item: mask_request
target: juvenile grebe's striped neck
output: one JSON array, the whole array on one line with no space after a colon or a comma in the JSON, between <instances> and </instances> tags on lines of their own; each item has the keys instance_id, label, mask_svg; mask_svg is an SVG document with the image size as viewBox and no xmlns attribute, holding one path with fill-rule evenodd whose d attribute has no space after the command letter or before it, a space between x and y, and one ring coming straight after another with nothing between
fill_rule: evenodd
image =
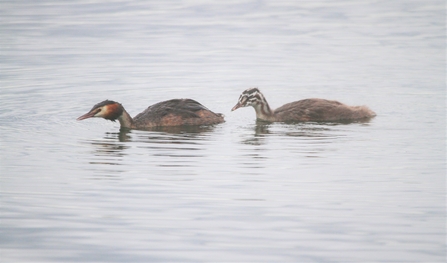
<instances>
[{"instance_id":1,"label":"juvenile grebe's striped neck","mask_svg":"<svg viewBox=\"0 0 447 263\"><path fill-rule=\"evenodd\" d=\"M273 116L273 112L264 96L259 90L258 88L249 88L243 92L240 96L237 104L233 107L232 111L242 107L252 106L255 110L257 118L263 120L270 120Z\"/></svg>"}]
</instances>

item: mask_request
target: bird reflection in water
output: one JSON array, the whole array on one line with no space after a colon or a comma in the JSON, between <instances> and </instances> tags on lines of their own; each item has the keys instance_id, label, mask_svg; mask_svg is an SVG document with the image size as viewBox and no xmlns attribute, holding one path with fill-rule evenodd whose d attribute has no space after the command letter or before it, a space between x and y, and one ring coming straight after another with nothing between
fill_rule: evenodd
<instances>
[{"instance_id":1,"label":"bird reflection in water","mask_svg":"<svg viewBox=\"0 0 447 263\"><path fill-rule=\"evenodd\" d=\"M265 142L267 135L271 134L269 127L271 123L260 121L258 120L252 129L253 129L254 133L252 133L247 137L245 134L242 142L243 144L254 145L263 145Z\"/></svg>"},{"instance_id":2,"label":"bird reflection in water","mask_svg":"<svg viewBox=\"0 0 447 263\"><path fill-rule=\"evenodd\" d=\"M309 138L310 139L324 139L337 137L341 137L344 135L339 132L342 130L335 127L343 127L344 125L355 124L367 126L370 121L369 119L363 119L361 120L330 122L289 122L275 123L257 120L253 128L254 133L252 133L248 139L246 135L242 141L243 144L260 145L266 143L266 138L272 135L284 136L299 137L303 139Z\"/></svg>"},{"instance_id":3,"label":"bird reflection in water","mask_svg":"<svg viewBox=\"0 0 447 263\"><path fill-rule=\"evenodd\" d=\"M88 165L84 168L91 171L91 179L98 180L106 179L108 180L112 179L115 180L121 178L121 174L127 170L123 166L123 160L126 155L126 151L131 146L121 143L119 138L128 136L127 133L117 132L109 133L105 133L104 137L99 139L84 141L83 143L92 147L91 154L86 158Z\"/></svg>"},{"instance_id":4,"label":"bird reflection in water","mask_svg":"<svg viewBox=\"0 0 447 263\"><path fill-rule=\"evenodd\" d=\"M330 132L333 130L322 123L274 123L257 120L255 125L252 127L253 133L250 133L250 136L244 135L244 139L242 141L243 144L256 145L260 145L265 144L268 137L273 135L283 137L289 137L316 138L320 138L331 137Z\"/></svg>"},{"instance_id":5,"label":"bird reflection in water","mask_svg":"<svg viewBox=\"0 0 447 263\"><path fill-rule=\"evenodd\" d=\"M210 140L212 132L216 126L179 126L177 127L156 127L148 129L144 131L133 131L134 135L132 137L134 142L139 142L138 148L148 155L147 161L153 165L159 167L171 175L178 174L194 173L194 171L197 167L206 166L208 156L206 153L209 148L206 142Z\"/></svg>"},{"instance_id":6,"label":"bird reflection in water","mask_svg":"<svg viewBox=\"0 0 447 263\"><path fill-rule=\"evenodd\" d=\"M250 156L257 159L267 158L266 152L271 151L272 147L283 151L294 152L299 156L308 157L322 157L328 152L338 151L338 144L333 143L339 142L349 137L351 133L350 126L347 124L362 126L367 126L369 120L356 121L332 122L328 123L322 122L306 122L274 123L261 121L257 120L255 124L247 129L241 136L241 144L254 146L255 147L245 148L244 156Z\"/></svg>"},{"instance_id":7,"label":"bird reflection in water","mask_svg":"<svg viewBox=\"0 0 447 263\"><path fill-rule=\"evenodd\" d=\"M152 134L154 133L157 134L162 134L166 136L167 136L171 135L174 139L175 137L190 138L194 138L203 134L213 131L215 127L214 125L208 125L206 126L162 126L149 128L145 128L144 131L145 131L153 132L148 134ZM144 135L148 133L146 133L141 133L141 135Z\"/></svg>"},{"instance_id":8,"label":"bird reflection in water","mask_svg":"<svg viewBox=\"0 0 447 263\"><path fill-rule=\"evenodd\" d=\"M139 149L144 148L149 149L150 155L157 156L182 157L199 157L203 155L197 154L197 150L201 150L203 142L208 136L206 135L213 131L214 126L177 126L173 127L158 127L148 128L144 130L134 130L123 128L118 132L106 132L102 139L86 141L94 147L89 163L97 165L120 165L124 164L126 153L131 147L131 141L133 148L136 144Z\"/></svg>"},{"instance_id":9,"label":"bird reflection in water","mask_svg":"<svg viewBox=\"0 0 447 263\"><path fill-rule=\"evenodd\" d=\"M105 133L104 138L98 140L94 140L88 141L94 148L93 154L95 158L88 163L92 164L97 164L120 165L122 158L126 155L125 150L131 147L127 145L119 142L125 142L130 140L129 131L112 132L111 134L110 132Z\"/></svg>"}]
</instances>

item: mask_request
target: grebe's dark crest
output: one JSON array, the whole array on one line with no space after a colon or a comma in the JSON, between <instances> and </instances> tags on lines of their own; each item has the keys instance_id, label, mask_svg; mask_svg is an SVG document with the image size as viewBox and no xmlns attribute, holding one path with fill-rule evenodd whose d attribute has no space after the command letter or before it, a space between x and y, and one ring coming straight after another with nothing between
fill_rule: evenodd
<instances>
[{"instance_id":1,"label":"grebe's dark crest","mask_svg":"<svg viewBox=\"0 0 447 263\"><path fill-rule=\"evenodd\" d=\"M210 125L224 122L224 118L222 114L212 112L197 101L190 99L174 99L171 100L160 102L150 106L144 111L132 118L130 116L121 104L117 102L109 100L106 100L97 104L87 113L79 117L77 120L81 120L94 117L100 117L112 121L119 120L121 127L135 129L142 129L154 127L167 126L198 125Z\"/></svg>"},{"instance_id":2,"label":"grebe's dark crest","mask_svg":"<svg viewBox=\"0 0 447 263\"><path fill-rule=\"evenodd\" d=\"M105 100L105 101L98 103L92 107L92 109L87 113L79 117L77 120L81 120L93 117L101 117L112 121L116 121L122 114L124 110L124 109L121 104L114 101L109 100Z\"/></svg>"},{"instance_id":3,"label":"grebe's dark crest","mask_svg":"<svg viewBox=\"0 0 447 263\"><path fill-rule=\"evenodd\" d=\"M372 118L377 115L366 106L349 106L337 101L313 98L292 102L284 105L274 110L271 109L264 96L258 88L250 88L242 92L237 103L232 109L232 111L242 107L252 106L255 110L257 119L265 121L273 122L277 121L282 122L291 122L296 121L300 122L311 121L334 122L341 121L352 121Z\"/></svg>"}]
</instances>

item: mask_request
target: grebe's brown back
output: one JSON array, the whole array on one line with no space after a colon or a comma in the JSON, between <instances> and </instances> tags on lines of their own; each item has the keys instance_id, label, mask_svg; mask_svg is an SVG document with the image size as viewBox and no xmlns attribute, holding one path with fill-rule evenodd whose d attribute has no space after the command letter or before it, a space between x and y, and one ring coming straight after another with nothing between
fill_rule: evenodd
<instances>
[{"instance_id":1,"label":"grebe's brown back","mask_svg":"<svg viewBox=\"0 0 447 263\"><path fill-rule=\"evenodd\" d=\"M327 122L348 121L352 121L372 118L377 115L366 106L349 106L337 101L313 98L292 102L284 105L274 110L271 109L263 95L258 88L249 88L240 95L238 102L232 109L233 111L241 107L252 106L256 112L257 119L272 122L291 122L295 121L299 122L314 121Z\"/></svg>"},{"instance_id":2,"label":"grebe's brown back","mask_svg":"<svg viewBox=\"0 0 447 263\"><path fill-rule=\"evenodd\" d=\"M94 117L101 117L105 119L113 121L118 120L122 128L141 129L164 126L200 125L207 125L216 124L224 122L224 116L218 113L214 113L198 102L191 99L174 99L166 101L160 102L150 106L144 111L132 118L130 116L121 104L114 101L106 100L97 104L87 113L76 119L81 120Z\"/></svg>"}]
</instances>

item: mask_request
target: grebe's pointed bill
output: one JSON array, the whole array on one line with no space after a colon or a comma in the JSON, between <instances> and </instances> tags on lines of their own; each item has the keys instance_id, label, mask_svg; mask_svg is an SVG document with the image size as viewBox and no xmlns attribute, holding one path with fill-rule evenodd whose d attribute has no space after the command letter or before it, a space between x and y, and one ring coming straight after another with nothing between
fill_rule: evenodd
<instances>
[{"instance_id":1,"label":"grebe's pointed bill","mask_svg":"<svg viewBox=\"0 0 447 263\"><path fill-rule=\"evenodd\" d=\"M83 120L89 118L95 117L95 115L102 109L96 109L92 110L89 112L77 118L78 121Z\"/></svg>"},{"instance_id":2,"label":"grebe's pointed bill","mask_svg":"<svg viewBox=\"0 0 447 263\"><path fill-rule=\"evenodd\" d=\"M241 103L238 102L232 109L231 111L233 111L241 107L242 107Z\"/></svg>"}]
</instances>

